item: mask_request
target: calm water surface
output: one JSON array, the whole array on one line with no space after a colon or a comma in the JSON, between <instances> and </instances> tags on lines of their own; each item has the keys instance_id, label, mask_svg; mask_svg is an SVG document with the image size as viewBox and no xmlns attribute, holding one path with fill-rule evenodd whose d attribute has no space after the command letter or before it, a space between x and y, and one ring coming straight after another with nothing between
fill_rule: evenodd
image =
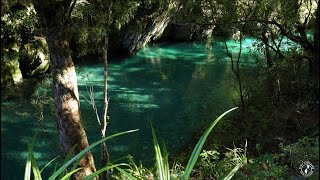
<instances>
[{"instance_id":1,"label":"calm water surface","mask_svg":"<svg viewBox=\"0 0 320 180\"><path fill-rule=\"evenodd\" d=\"M223 46L217 42L209 48L202 44L181 43L177 44L160 44L147 47L142 50L136 55L127 59L112 61L109 65L109 110L110 122L106 133L111 134L132 129L139 129L139 131L116 138L108 142L111 159L115 159L130 154L134 157L136 162L142 161L144 165L150 166L154 161L154 152L150 125L150 121L155 128L158 138L163 138L166 142L169 154L173 154L190 139L196 128L201 124L210 122L223 112L235 106L233 102L237 95L233 78ZM43 120L39 120L41 114L31 103L2 102L1 107L1 179L22 179L24 172L25 163L27 156L27 144L38 131L36 145L34 149L39 166L42 167L53 158L61 154L56 126L50 105L45 105L43 111ZM81 114L90 144L100 139L99 129L96 117L92 107L88 102L89 98L89 87L93 86L95 101L101 116L103 108L103 64L77 65L78 84L81 103ZM35 93L41 99L48 99L51 93L48 87L49 81L44 81L43 85L38 87ZM93 151L96 161L99 165L99 147ZM249 61L251 56L247 53L244 60Z\"/></svg>"}]
</instances>

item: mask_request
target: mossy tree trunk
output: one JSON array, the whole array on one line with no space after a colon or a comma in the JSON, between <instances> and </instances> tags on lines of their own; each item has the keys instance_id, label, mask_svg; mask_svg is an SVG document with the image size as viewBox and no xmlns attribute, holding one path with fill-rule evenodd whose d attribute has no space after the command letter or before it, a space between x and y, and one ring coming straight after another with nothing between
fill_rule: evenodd
<instances>
[{"instance_id":1,"label":"mossy tree trunk","mask_svg":"<svg viewBox=\"0 0 320 180\"><path fill-rule=\"evenodd\" d=\"M45 30L47 43L49 48L53 80L53 95L54 99L56 116L59 132L60 144L64 153L67 153L73 146L77 144L73 154L74 156L89 146L86 134L81 121L80 110L80 103L79 99L76 74L70 51L68 40L69 22L70 15L75 3L70 0L58 1L34 0L33 2L40 21ZM95 170L94 159L89 151L80 162L78 167L84 168L73 175L73 179L83 179L83 177L93 173Z\"/></svg>"}]
</instances>

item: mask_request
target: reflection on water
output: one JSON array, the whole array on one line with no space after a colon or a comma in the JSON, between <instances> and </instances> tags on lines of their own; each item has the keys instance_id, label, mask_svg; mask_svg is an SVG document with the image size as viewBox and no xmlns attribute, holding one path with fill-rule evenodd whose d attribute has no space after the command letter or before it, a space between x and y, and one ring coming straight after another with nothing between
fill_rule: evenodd
<instances>
[{"instance_id":1,"label":"reflection on water","mask_svg":"<svg viewBox=\"0 0 320 180\"><path fill-rule=\"evenodd\" d=\"M216 43L208 49L202 44L181 43L170 45L156 45L143 49L136 55L122 61L117 61L109 63L109 110L110 122L107 131L107 135L131 129L141 129L137 132L111 140L108 144L111 158L116 159L131 153L137 162L142 161L144 165L152 165L154 154L150 125L150 121L155 128L158 138L162 137L166 142L169 154L174 154L191 136L198 124L211 121L224 111L234 106L232 99L236 93L234 87L233 77L222 44ZM20 179L23 175L24 167L27 154L26 143L38 132L35 149L37 159L42 167L49 161L61 153L59 148L58 137L54 117L51 113L49 104L44 107L44 120L40 121L32 114L37 110L30 104L26 103L19 105L15 103L1 103L1 179ZM77 69L79 91L81 103L81 114L90 144L100 138L99 128L92 106L87 102L89 98L89 87L93 86L96 104L101 116L103 107L103 64L79 65ZM96 161L99 165L99 147L93 151Z\"/></svg>"}]
</instances>

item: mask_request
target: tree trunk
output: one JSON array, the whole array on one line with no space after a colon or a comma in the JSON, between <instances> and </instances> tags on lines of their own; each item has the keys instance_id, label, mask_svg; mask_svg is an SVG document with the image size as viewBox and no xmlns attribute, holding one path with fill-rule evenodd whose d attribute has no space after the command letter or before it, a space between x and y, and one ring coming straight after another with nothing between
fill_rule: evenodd
<instances>
[{"instance_id":1,"label":"tree trunk","mask_svg":"<svg viewBox=\"0 0 320 180\"><path fill-rule=\"evenodd\" d=\"M122 35L120 39L121 46L127 51L131 54L133 54L139 50L151 41L156 39L160 37L166 27L171 20L174 14L179 8L178 4L174 1L170 1L165 2L167 3L163 7L152 14L144 14L140 17L136 17L135 19L142 19L142 21L137 21L133 20L125 26L127 28L123 28ZM146 9L142 9L142 11Z\"/></svg>"},{"instance_id":2,"label":"tree trunk","mask_svg":"<svg viewBox=\"0 0 320 180\"><path fill-rule=\"evenodd\" d=\"M106 2L105 6L108 11L104 14L105 22L104 27L105 25L105 32L103 52L104 70L104 102L103 123L101 129L102 138L106 138L106 130L108 123L108 118L107 114L108 110L108 63L108 58L109 38L110 24L111 24L110 20L111 20L113 4L113 1L106 1ZM107 147L106 142L101 143L101 154L102 160L101 162L103 167L109 163L110 159ZM108 174L109 174L108 170L102 173L101 174L100 179L103 180L107 180L109 176Z\"/></svg>"},{"instance_id":3,"label":"tree trunk","mask_svg":"<svg viewBox=\"0 0 320 180\"><path fill-rule=\"evenodd\" d=\"M267 33L268 32L264 31L262 33L262 40L265 46L265 51L267 66L270 67L272 66L271 55L270 49L269 46L269 39L267 35Z\"/></svg>"},{"instance_id":4,"label":"tree trunk","mask_svg":"<svg viewBox=\"0 0 320 180\"><path fill-rule=\"evenodd\" d=\"M106 130L108 122L108 118L107 114L108 108L108 82L107 84L108 78L108 43L109 41L108 36L108 32L105 36L105 42L103 51L104 71L104 102L103 119L103 123L101 126L101 132L102 138L105 138L106 136ZM102 161L101 159L102 167L106 166L109 162L109 156L106 144L106 142L103 142L101 145L101 153ZM106 172L101 173L100 179L103 180L109 179L108 178L108 171L104 171ZM108 31L108 26L110 25L107 25L107 30L105 31Z\"/></svg>"},{"instance_id":5,"label":"tree trunk","mask_svg":"<svg viewBox=\"0 0 320 180\"><path fill-rule=\"evenodd\" d=\"M77 146L74 151L73 155L77 154L89 146L86 134L81 121L80 110L80 106L77 83L77 79L73 63L70 54L67 40L57 37L48 33L47 36L47 40L50 53L50 57L52 70L53 82L53 94L55 106L55 109L59 133L60 144L64 153L67 154L71 147L77 144ZM95 168L93 158L89 151L84 158L80 162L79 167L85 168L73 175L74 179L81 179L86 176L94 172Z\"/></svg>"},{"instance_id":6,"label":"tree trunk","mask_svg":"<svg viewBox=\"0 0 320 180\"><path fill-rule=\"evenodd\" d=\"M50 64L52 69L53 85L53 95L55 107L56 117L59 133L60 144L64 153L67 154L70 149L75 145L77 145L73 153L73 156L77 154L89 146L86 134L81 121L80 110L80 103L79 99L76 74L70 51L68 40L69 25L68 20L76 1L71 2L71 0L59 1L44 1L34 0L33 2L40 21L46 33L46 38L50 55ZM73 179L82 179L86 176L92 174L95 170L94 159L89 151L80 161L78 168L84 168L72 175Z\"/></svg>"}]
</instances>

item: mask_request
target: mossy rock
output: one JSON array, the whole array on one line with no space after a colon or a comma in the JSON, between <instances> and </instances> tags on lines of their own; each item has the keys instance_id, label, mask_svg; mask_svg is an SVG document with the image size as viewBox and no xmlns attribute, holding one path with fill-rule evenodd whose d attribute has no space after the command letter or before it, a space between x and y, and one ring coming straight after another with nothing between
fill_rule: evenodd
<instances>
[{"instance_id":1,"label":"mossy rock","mask_svg":"<svg viewBox=\"0 0 320 180\"><path fill-rule=\"evenodd\" d=\"M22 74L19 67L20 66L19 61L19 57L20 59L19 53L16 51L10 51L10 53L4 53L2 58L1 61L1 86L2 88L7 85L12 83L16 84L22 82L23 79Z\"/></svg>"},{"instance_id":2,"label":"mossy rock","mask_svg":"<svg viewBox=\"0 0 320 180\"><path fill-rule=\"evenodd\" d=\"M24 77L28 77L37 76L44 74L48 69L49 65L49 53L46 42L43 38L37 38L35 42L24 45L22 49L22 59L20 60L21 68L22 73Z\"/></svg>"}]
</instances>

